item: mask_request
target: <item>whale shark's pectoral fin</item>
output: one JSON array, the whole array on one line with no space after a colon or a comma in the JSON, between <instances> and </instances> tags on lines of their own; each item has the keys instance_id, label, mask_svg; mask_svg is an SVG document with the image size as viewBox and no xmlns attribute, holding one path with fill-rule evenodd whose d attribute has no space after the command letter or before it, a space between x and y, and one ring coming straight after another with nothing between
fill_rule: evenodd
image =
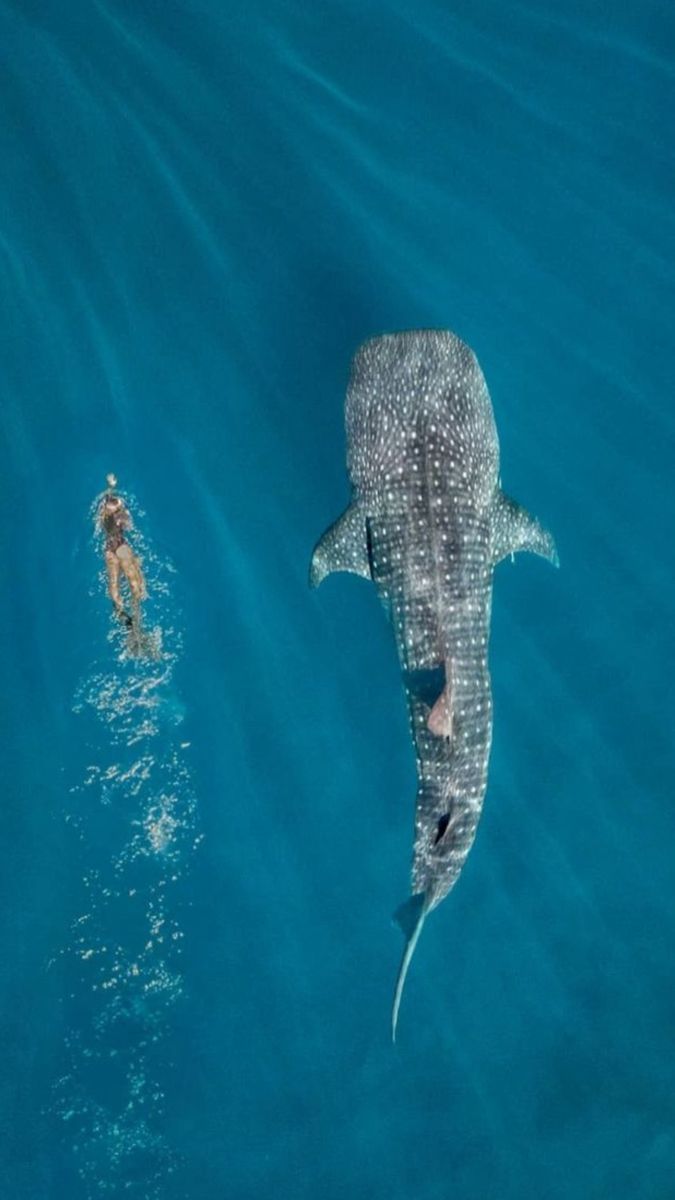
<instances>
[{"instance_id":1,"label":"whale shark's pectoral fin","mask_svg":"<svg viewBox=\"0 0 675 1200\"><path fill-rule=\"evenodd\" d=\"M325 532L313 551L310 569L310 586L317 587L326 576L334 572L350 572L372 579L365 514L358 502L353 502L336 522Z\"/></svg>"},{"instance_id":2,"label":"whale shark's pectoral fin","mask_svg":"<svg viewBox=\"0 0 675 1200\"><path fill-rule=\"evenodd\" d=\"M494 566L503 559L520 551L527 551L538 554L545 558L555 566L559 566L558 556L552 535L525 509L501 491L496 495L491 514L491 532L492 560Z\"/></svg>"},{"instance_id":3,"label":"whale shark's pectoral fin","mask_svg":"<svg viewBox=\"0 0 675 1200\"><path fill-rule=\"evenodd\" d=\"M428 910L427 893L418 893L412 897L396 911L395 918L406 938L406 942L397 978L392 1010L392 1041L395 1042L398 1018L402 995L408 971Z\"/></svg>"}]
</instances>

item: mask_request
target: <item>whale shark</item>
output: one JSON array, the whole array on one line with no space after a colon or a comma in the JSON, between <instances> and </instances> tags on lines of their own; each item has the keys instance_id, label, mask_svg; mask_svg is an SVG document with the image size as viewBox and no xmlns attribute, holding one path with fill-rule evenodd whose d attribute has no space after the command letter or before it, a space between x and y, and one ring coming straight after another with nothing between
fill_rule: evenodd
<instances>
[{"instance_id":1,"label":"whale shark","mask_svg":"<svg viewBox=\"0 0 675 1200\"><path fill-rule=\"evenodd\" d=\"M332 572L348 571L372 581L393 626L407 703L418 776L410 898L396 914L406 939L393 999L390 1034L395 1042L402 994L410 963L426 918L450 892L460 876L475 837L486 791L493 719L488 654L494 567L520 550L533 552L559 565L553 538L540 522L501 490L498 438L488 388L474 352L450 331L415 330L383 335L364 342L353 357L345 407L350 503L341 517L325 532L313 551L309 583L316 588Z\"/></svg>"}]
</instances>

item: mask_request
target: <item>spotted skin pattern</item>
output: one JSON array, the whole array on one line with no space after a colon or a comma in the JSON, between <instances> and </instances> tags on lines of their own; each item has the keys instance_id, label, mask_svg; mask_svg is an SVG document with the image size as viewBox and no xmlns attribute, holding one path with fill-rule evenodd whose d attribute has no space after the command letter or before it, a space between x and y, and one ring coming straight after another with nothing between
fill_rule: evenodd
<instances>
[{"instance_id":1,"label":"spotted skin pattern","mask_svg":"<svg viewBox=\"0 0 675 1200\"><path fill-rule=\"evenodd\" d=\"M425 916L442 901L457 881L475 837L486 788L492 729L492 707L488 654L493 569L498 560L523 548L557 561L552 538L526 511L501 493L499 485L499 446L489 393L474 352L451 332L420 330L388 335L366 342L354 356L346 404L346 429L352 502L344 516L326 533L314 552L310 577L315 586L332 570L348 570L372 579L393 625L407 700L418 775L411 893L420 900L413 947ZM409 956L399 979L394 1025Z\"/></svg>"}]
</instances>

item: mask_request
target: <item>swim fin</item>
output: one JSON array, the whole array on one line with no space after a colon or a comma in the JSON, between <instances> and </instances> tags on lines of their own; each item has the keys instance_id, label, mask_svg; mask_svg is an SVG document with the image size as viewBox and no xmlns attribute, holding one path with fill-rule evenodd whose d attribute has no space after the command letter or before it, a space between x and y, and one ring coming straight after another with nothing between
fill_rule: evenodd
<instances>
[{"instance_id":1,"label":"swim fin","mask_svg":"<svg viewBox=\"0 0 675 1200\"><path fill-rule=\"evenodd\" d=\"M121 623L125 625L130 630L133 626L133 620L130 614L125 610L114 605L114 609L115 615Z\"/></svg>"}]
</instances>

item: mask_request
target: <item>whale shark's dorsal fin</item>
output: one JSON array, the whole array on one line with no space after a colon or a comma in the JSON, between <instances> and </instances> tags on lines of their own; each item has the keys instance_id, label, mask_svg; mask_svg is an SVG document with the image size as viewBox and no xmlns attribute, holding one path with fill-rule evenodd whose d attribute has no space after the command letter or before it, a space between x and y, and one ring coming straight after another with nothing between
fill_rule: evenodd
<instances>
[{"instance_id":1,"label":"whale shark's dorsal fin","mask_svg":"<svg viewBox=\"0 0 675 1200\"><path fill-rule=\"evenodd\" d=\"M355 500L342 515L323 535L313 551L310 569L310 586L317 587L326 576L334 572L346 571L360 575L368 579L372 579L370 566L365 515L360 505Z\"/></svg>"},{"instance_id":2,"label":"whale shark's dorsal fin","mask_svg":"<svg viewBox=\"0 0 675 1200\"><path fill-rule=\"evenodd\" d=\"M559 566L559 560L552 535L524 508L501 491L497 491L491 513L491 541L493 566L503 559L520 551L528 551L541 555L555 566Z\"/></svg>"},{"instance_id":3,"label":"whale shark's dorsal fin","mask_svg":"<svg viewBox=\"0 0 675 1200\"><path fill-rule=\"evenodd\" d=\"M396 983L392 1011L392 1042L395 1042L398 1018L402 995L408 971L428 910L428 905L426 893L417 893L398 909L395 915L395 919L406 937L406 942Z\"/></svg>"}]
</instances>

